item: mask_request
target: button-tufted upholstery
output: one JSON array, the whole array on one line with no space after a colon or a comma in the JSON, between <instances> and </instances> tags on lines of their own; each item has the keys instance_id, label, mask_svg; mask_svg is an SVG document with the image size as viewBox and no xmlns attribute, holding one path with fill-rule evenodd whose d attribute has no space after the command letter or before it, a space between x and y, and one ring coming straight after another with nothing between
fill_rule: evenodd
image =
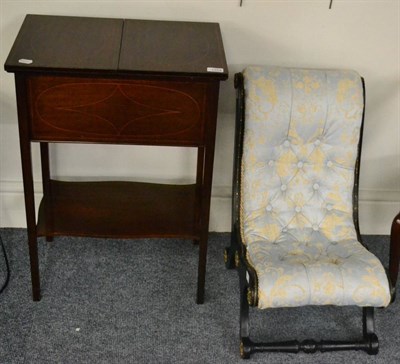
<instances>
[{"instance_id":1,"label":"button-tufted upholstery","mask_svg":"<svg viewBox=\"0 0 400 364\"><path fill-rule=\"evenodd\" d=\"M334 71L291 69L271 67L249 67L244 71L245 107L245 124L242 163L240 221L242 239L247 249L247 259L256 271L258 279L258 308L332 304L336 305L387 306L390 301L389 286L385 272L379 260L359 243L354 225L352 198L355 168L363 109L363 89L360 76L354 71Z\"/></svg>"}]
</instances>

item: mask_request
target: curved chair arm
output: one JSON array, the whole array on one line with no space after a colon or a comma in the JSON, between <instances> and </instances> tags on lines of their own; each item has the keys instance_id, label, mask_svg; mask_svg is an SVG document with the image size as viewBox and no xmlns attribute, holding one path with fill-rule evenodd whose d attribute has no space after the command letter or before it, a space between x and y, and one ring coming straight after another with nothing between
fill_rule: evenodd
<instances>
[{"instance_id":1,"label":"curved chair arm","mask_svg":"<svg viewBox=\"0 0 400 364\"><path fill-rule=\"evenodd\" d=\"M400 211L399 214L394 218L391 229L390 248L389 276L394 291L395 293L395 289L397 281L399 269L400 259Z\"/></svg>"}]
</instances>

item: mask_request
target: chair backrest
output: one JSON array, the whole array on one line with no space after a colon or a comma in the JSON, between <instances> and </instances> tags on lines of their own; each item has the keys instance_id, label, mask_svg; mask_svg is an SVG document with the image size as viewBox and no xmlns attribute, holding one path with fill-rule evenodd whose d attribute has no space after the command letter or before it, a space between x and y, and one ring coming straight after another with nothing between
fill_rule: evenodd
<instances>
[{"instance_id":1,"label":"chair backrest","mask_svg":"<svg viewBox=\"0 0 400 364\"><path fill-rule=\"evenodd\" d=\"M355 179L355 168L358 154L364 107L364 96L362 79L355 71L293 69L274 67L247 67L243 73L245 97L245 123L241 175L240 220L243 242L247 244L261 240L278 243L287 240L312 242L358 240L353 218L353 191Z\"/></svg>"}]
</instances>

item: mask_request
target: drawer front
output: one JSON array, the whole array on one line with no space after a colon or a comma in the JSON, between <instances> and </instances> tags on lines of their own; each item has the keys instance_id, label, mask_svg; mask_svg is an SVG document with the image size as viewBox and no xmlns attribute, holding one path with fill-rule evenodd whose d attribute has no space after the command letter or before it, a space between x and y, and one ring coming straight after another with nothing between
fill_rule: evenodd
<instances>
[{"instance_id":1,"label":"drawer front","mask_svg":"<svg viewBox=\"0 0 400 364\"><path fill-rule=\"evenodd\" d=\"M178 82L80 78L40 76L33 76L28 79L28 89L30 101L31 135L32 140L51 141L70 141L178 145L201 145L204 139L205 109L207 94L207 82Z\"/></svg>"}]
</instances>

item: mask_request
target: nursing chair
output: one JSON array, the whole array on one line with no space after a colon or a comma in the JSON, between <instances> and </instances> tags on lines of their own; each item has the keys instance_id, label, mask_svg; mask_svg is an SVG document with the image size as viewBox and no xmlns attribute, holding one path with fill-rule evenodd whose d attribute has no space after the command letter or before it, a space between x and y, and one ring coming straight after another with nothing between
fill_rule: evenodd
<instances>
[{"instance_id":1,"label":"nursing chair","mask_svg":"<svg viewBox=\"0 0 400 364\"><path fill-rule=\"evenodd\" d=\"M249 67L235 75L236 101L236 129L233 189L232 237L230 247L225 249L225 263L228 268L238 267L240 286L240 351L242 358L249 358L252 353L263 351L298 352L303 351L309 353L331 350L364 350L370 354L378 353L378 339L374 331L374 307L387 307L394 295L395 277L398 270L393 269L392 286L380 261L362 245L358 221L358 185L364 105L364 81L355 71L292 69L273 67ZM249 334L249 305L262 309L311 305L355 305L362 308L363 333L358 341L318 341L314 340L256 343L251 340ZM393 261L398 263L399 248Z\"/></svg>"}]
</instances>

